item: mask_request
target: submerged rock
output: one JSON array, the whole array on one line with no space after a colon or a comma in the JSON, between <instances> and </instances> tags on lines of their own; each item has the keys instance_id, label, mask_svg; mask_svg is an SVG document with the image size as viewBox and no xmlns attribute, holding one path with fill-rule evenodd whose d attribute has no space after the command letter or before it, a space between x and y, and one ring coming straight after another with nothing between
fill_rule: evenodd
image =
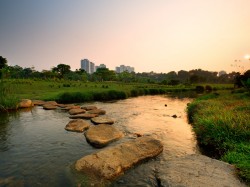
<instances>
[{"instance_id":1,"label":"submerged rock","mask_svg":"<svg viewBox=\"0 0 250 187\"><path fill-rule=\"evenodd\" d=\"M123 133L118 130L114 127L109 125L102 124L100 125L90 127L88 131L85 132L85 135L86 139L92 146L100 148L105 146L114 141L119 139L123 137Z\"/></svg>"},{"instance_id":2,"label":"submerged rock","mask_svg":"<svg viewBox=\"0 0 250 187\"><path fill-rule=\"evenodd\" d=\"M98 108L95 106L89 105L91 106L82 106L81 108L88 111L90 110L94 110Z\"/></svg>"},{"instance_id":3,"label":"submerged rock","mask_svg":"<svg viewBox=\"0 0 250 187\"><path fill-rule=\"evenodd\" d=\"M114 120L108 117L102 116L98 117L95 117L90 120L95 124L113 124L114 122Z\"/></svg>"},{"instance_id":4,"label":"submerged rock","mask_svg":"<svg viewBox=\"0 0 250 187\"><path fill-rule=\"evenodd\" d=\"M160 141L150 137L140 137L140 138L117 145L100 151L84 157L78 160L75 165L76 170L80 171L86 174L93 175L100 179L104 179L108 180L113 179L121 175L127 170L136 164L146 159L155 157L160 154L163 150L163 146Z\"/></svg>"},{"instance_id":5,"label":"submerged rock","mask_svg":"<svg viewBox=\"0 0 250 187\"><path fill-rule=\"evenodd\" d=\"M20 108L29 108L33 106L33 104L31 100L29 99L22 99L18 106Z\"/></svg>"},{"instance_id":6,"label":"submerged rock","mask_svg":"<svg viewBox=\"0 0 250 187\"><path fill-rule=\"evenodd\" d=\"M85 110L80 108L75 108L77 109L70 109L69 112L70 115L74 115L83 113L87 112Z\"/></svg>"},{"instance_id":7,"label":"submerged rock","mask_svg":"<svg viewBox=\"0 0 250 187\"><path fill-rule=\"evenodd\" d=\"M88 113L93 114L103 115L106 114L106 111L101 109L96 109L92 110L89 110Z\"/></svg>"},{"instance_id":8,"label":"submerged rock","mask_svg":"<svg viewBox=\"0 0 250 187\"><path fill-rule=\"evenodd\" d=\"M85 114L80 114L69 116L69 118L74 119L89 119L99 116L96 114L83 113Z\"/></svg>"},{"instance_id":9,"label":"submerged rock","mask_svg":"<svg viewBox=\"0 0 250 187\"><path fill-rule=\"evenodd\" d=\"M185 186L190 187L211 186L215 186L242 187L247 185L241 183L238 179L235 174L235 168L231 165L224 162L206 157L207 156L192 154L194 155L190 155L183 157L174 159L169 162L163 162L157 172L157 177L160 182L161 186Z\"/></svg>"},{"instance_id":10,"label":"submerged rock","mask_svg":"<svg viewBox=\"0 0 250 187\"><path fill-rule=\"evenodd\" d=\"M88 122L81 119L73 119L75 120L71 120L65 127L65 130L78 132L82 132L86 130L90 127L90 124Z\"/></svg>"}]
</instances>

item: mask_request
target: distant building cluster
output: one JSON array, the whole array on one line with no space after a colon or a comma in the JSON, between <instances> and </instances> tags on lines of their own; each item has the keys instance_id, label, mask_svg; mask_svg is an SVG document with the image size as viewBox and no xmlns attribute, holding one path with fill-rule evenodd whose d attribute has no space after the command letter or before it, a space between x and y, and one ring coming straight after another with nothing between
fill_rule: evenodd
<instances>
[{"instance_id":1,"label":"distant building cluster","mask_svg":"<svg viewBox=\"0 0 250 187\"><path fill-rule=\"evenodd\" d=\"M91 74L95 72L98 68L106 68L106 65L104 64L100 64L99 66L95 66L95 64L87 59L83 59L82 61L81 59L81 69L85 70L87 73ZM123 65L118 66L120 67L116 67L116 73L121 73L126 71L130 73L133 72L134 72L134 67L127 66Z\"/></svg>"},{"instance_id":2,"label":"distant building cluster","mask_svg":"<svg viewBox=\"0 0 250 187\"><path fill-rule=\"evenodd\" d=\"M133 72L134 72L134 67L127 66L123 65L118 66L120 67L116 67L116 73L121 73L126 71L130 73Z\"/></svg>"}]
</instances>

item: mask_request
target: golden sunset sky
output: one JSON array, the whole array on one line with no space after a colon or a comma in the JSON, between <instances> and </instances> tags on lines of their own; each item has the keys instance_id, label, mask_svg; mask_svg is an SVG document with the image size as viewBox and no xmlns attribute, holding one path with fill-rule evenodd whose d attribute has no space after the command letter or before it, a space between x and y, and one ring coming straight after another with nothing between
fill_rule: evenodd
<instances>
[{"instance_id":1,"label":"golden sunset sky","mask_svg":"<svg viewBox=\"0 0 250 187\"><path fill-rule=\"evenodd\" d=\"M243 57L250 53L250 0L71 0L0 0L0 56L7 58L9 65L18 65L24 67L34 66L36 70L48 69L61 63L70 65L72 70L80 68L80 60L86 58L98 65L104 63L110 70L122 64L135 67L135 72L163 72L198 69L213 71L224 70L228 72L245 70L250 69L250 61Z\"/></svg>"}]
</instances>

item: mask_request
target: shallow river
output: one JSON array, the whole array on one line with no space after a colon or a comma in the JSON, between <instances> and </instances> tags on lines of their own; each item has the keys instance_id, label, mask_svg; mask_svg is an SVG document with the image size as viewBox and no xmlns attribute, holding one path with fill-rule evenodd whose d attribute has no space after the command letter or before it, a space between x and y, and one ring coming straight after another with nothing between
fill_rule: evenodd
<instances>
[{"instance_id":1,"label":"shallow river","mask_svg":"<svg viewBox=\"0 0 250 187\"><path fill-rule=\"evenodd\" d=\"M74 162L84 156L92 153L98 150L90 146L86 141L83 133L67 132L64 128L66 124L70 121L68 113L59 109L52 111L43 110L42 107L35 107L31 110L21 111L16 113L0 114L0 186L4 184L10 184L13 186L76 186L81 183L86 185L85 178L73 171ZM157 179L156 174L158 165L162 162L171 162L171 159L189 154L199 153L196 143L195 137L191 127L187 122L187 117L185 112L186 106L191 100L187 98L181 99L165 96L144 96L113 102L109 102L105 103L99 102L84 104L85 105L94 105L107 111L106 115L116 120L114 125L126 134L124 138L108 146L111 146L135 138L134 132L145 135L150 135L162 141L164 148L163 153L156 158L143 163L131 169L111 184L111 186L157 186ZM173 118L172 115L177 115L177 118Z\"/></svg>"}]
</instances>

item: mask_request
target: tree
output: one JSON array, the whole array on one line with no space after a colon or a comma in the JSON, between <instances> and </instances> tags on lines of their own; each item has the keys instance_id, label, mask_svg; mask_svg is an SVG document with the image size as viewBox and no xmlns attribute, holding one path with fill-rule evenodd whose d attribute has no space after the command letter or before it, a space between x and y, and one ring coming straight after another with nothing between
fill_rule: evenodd
<instances>
[{"instance_id":1,"label":"tree","mask_svg":"<svg viewBox=\"0 0 250 187\"><path fill-rule=\"evenodd\" d=\"M114 71L110 70L107 68L98 68L95 73L93 73L94 80L95 79L99 81L112 81L116 80L116 75Z\"/></svg>"},{"instance_id":2,"label":"tree","mask_svg":"<svg viewBox=\"0 0 250 187\"><path fill-rule=\"evenodd\" d=\"M0 69L1 69L7 66L7 59L1 56L0 57Z\"/></svg>"},{"instance_id":3,"label":"tree","mask_svg":"<svg viewBox=\"0 0 250 187\"><path fill-rule=\"evenodd\" d=\"M70 72L71 67L69 65L63 64L58 64L57 67L53 67L52 70L52 72L57 73L58 73L60 78L61 78L66 74Z\"/></svg>"}]
</instances>

